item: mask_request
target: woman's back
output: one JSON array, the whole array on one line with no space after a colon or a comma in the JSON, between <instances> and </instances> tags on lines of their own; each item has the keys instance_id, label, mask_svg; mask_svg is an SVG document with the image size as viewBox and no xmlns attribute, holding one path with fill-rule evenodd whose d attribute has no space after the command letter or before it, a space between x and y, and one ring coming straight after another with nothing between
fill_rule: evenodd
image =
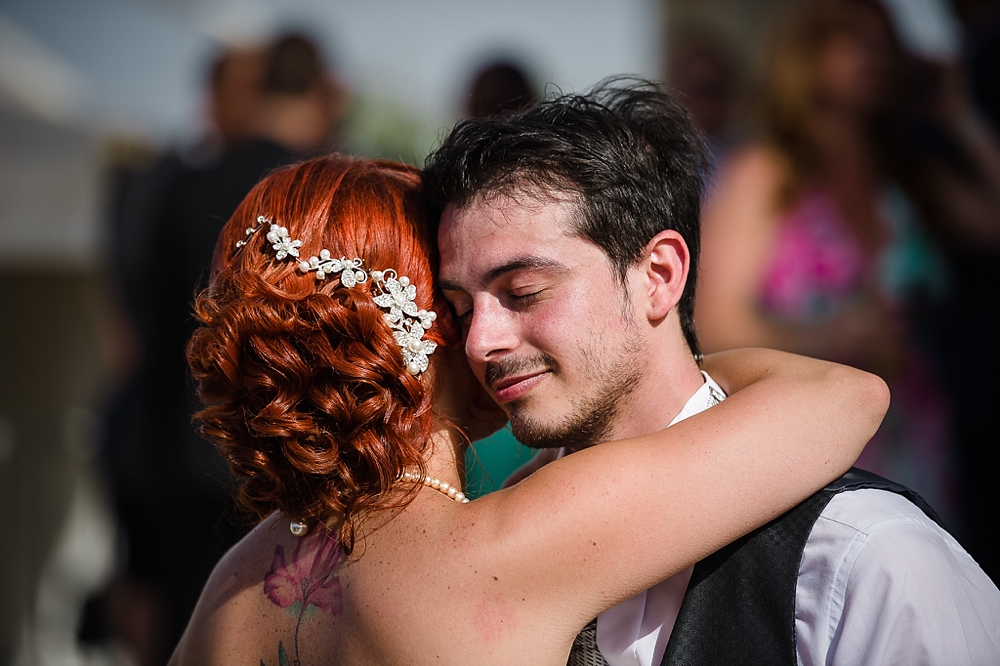
<instances>
[{"instance_id":1,"label":"woman's back","mask_svg":"<svg viewBox=\"0 0 1000 666\"><path fill-rule=\"evenodd\" d=\"M268 665L337 663L362 665L504 663L565 664L573 637L579 628L521 607L513 608L514 598L509 585L496 574L505 569L502 551L492 557L469 541L477 527L454 515L464 510L444 504L450 500L428 493L369 534L350 556L344 554L336 533L316 529L300 539L288 531L289 520L277 513L266 519L222 559L211 577L172 664L211 664L262 663ZM465 529L466 539L455 532Z\"/></svg>"}]
</instances>

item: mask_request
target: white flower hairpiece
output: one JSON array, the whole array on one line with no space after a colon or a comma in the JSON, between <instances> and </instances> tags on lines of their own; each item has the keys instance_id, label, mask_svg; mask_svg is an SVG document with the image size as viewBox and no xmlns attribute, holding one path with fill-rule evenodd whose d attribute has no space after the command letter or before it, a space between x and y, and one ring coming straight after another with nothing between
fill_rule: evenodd
<instances>
[{"instance_id":1,"label":"white flower hairpiece","mask_svg":"<svg viewBox=\"0 0 1000 666\"><path fill-rule=\"evenodd\" d=\"M370 276L376 292L373 296L374 303L387 312L382 317L393 331L394 338L400 347L407 372L415 376L426 370L428 366L428 357L437 348L437 343L423 338L425 331L431 328L437 316L435 312L418 309L415 302L416 289L407 276L398 276L396 270L390 269L371 271ZM338 274L342 286L352 288L369 280L369 274L362 268L363 262L360 258L348 259L344 257L336 258L326 249L322 249L318 255L299 262L299 270L304 273L315 272L316 279L325 279L327 275ZM272 223L265 215L257 218L258 226L245 230L248 237L266 225L270 225L266 238L276 252L276 259L282 260L289 256L298 258L302 240L292 240L286 228ZM239 249L249 241L241 240L236 244Z\"/></svg>"}]
</instances>

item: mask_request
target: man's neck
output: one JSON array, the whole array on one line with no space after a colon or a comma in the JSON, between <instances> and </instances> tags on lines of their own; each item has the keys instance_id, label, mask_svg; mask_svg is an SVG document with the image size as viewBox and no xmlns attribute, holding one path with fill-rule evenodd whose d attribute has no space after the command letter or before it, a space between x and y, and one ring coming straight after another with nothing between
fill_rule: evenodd
<instances>
[{"instance_id":1,"label":"man's neck","mask_svg":"<svg viewBox=\"0 0 1000 666\"><path fill-rule=\"evenodd\" d=\"M606 441L645 435L665 429L693 395L705 382L697 364L685 346L684 351L678 354L665 355L649 365L650 370L644 375L626 403L621 406L621 410Z\"/></svg>"}]
</instances>

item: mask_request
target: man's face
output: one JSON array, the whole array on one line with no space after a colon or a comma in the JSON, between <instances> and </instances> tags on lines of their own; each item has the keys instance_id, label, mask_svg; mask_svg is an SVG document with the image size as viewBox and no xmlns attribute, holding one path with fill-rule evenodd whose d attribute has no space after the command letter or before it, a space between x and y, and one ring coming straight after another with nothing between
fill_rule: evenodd
<instances>
[{"instance_id":1,"label":"man's face","mask_svg":"<svg viewBox=\"0 0 1000 666\"><path fill-rule=\"evenodd\" d=\"M609 259L599 247L571 233L575 203L549 200L504 199L475 203L461 209L448 206L442 217L439 235L442 289L462 321L466 354L475 375L507 413L516 437L527 445L540 448L567 445L578 449L606 439L643 372L643 340L632 314L632 303L613 272Z\"/></svg>"}]
</instances>

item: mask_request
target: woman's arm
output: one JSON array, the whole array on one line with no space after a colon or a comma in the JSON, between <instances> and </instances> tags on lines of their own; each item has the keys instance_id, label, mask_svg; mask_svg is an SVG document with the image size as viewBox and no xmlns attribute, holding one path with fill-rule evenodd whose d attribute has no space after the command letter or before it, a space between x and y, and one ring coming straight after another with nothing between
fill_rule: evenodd
<instances>
[{"instance_id":1,"label":"woman's arm","mask_svg":"<svg viewBox=\"0 0 1000 666\"><path fill-rule=\"evenodd\" d=\"M702 367L723 389L730 396L764 380L802 382L803 386L823 391L830 389L826 382L841 373L846 375L845 379L856 379L861 381L856 387L876 389L886 384L875 375L844 365L771 349L747 348L709 354L704 357ZM871 405L875 429L880 424L888 405L889 389L883 388L885 404L880 410L876 404Z\"/></svg>"},{"instance_id":2,"label":"woman's arm","mask_svg":"<svg viewBox=\"0 0 1000 666\"><path fill-rule=\"evenodd\" d=\"M517 485L470 504L464 518L480 546L472 557L483 570L495 570L507 595L526 602L517 606L530 616L563 618L581 625L598 613L647 588L790 509L848 469L877 428L888 405L888 389L878 377L845 366L772 351L731 351L707 359L707 366L726 388L736 392L721 404L656 434L597 445L551 463Z\"/></svg>"}]
</instances>

